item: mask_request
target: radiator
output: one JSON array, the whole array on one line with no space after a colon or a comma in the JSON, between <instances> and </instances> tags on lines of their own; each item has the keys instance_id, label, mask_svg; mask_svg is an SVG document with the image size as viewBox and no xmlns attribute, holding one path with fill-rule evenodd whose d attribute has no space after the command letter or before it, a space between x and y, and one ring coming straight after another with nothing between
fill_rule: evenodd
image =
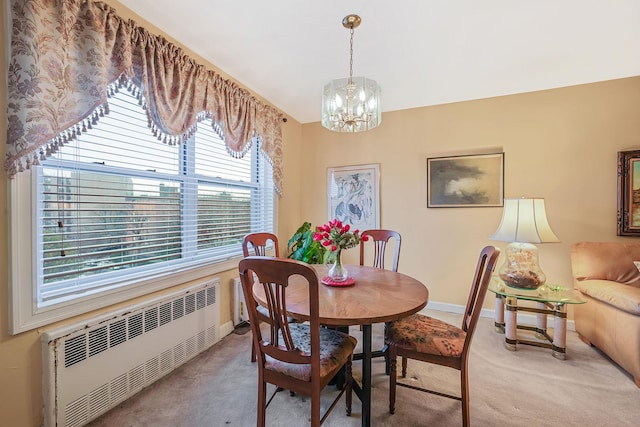
<instances>
[{"instance_id":1,"label":"radiator","mask_svg":"<svg viewBox=\"0 0 640 427\"><path fill-rule=\"evenodd\" d=\"M44 413L46 427L61 426L74 427L86 424L165 375L219 341L219 278L169 294L95 317L42 334Z\"/></svg>"}]
</instances>

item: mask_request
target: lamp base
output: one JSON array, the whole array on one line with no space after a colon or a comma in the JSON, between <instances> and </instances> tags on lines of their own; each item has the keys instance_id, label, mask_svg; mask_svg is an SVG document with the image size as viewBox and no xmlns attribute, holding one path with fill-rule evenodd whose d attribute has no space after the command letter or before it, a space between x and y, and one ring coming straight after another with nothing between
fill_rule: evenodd
<instances>
[{"instance_id":1,"label":"lamp base","mask_svg":"<svg viewBox=\"0 0 640 427\"><path fill-rule=\"evenodd\" d=\"M538 250L534 244L514 242L507 245L505 253L505 261L499 272L500 279L508 286L513 288L529 290L535 290L546 282L546 277L539 266L538 257Z\"/></svg>"}]
</instances>

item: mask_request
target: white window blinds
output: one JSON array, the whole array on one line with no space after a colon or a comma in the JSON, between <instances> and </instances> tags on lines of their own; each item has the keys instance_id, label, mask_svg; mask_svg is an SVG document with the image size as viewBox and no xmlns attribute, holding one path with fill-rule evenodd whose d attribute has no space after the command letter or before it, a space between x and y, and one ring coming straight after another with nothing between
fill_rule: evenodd
<instances>
[{"instance_id":1,"label":"white window blinds","mask_svg":"<svg viewBox=\"0 0 640 427\"><path fill-rule=\"evenodd\" d=\"M38 174L38 248L37 261L39 303L71 298L87 292L112 287L124 277L130 277L170 265L178 265L205 258L213 262L240 255L242 236L253 231L274 231L274 194L270 163L259 153L256 140L249 152L241 159L233 158L209 120L200 122L194 137L184 144L173 146L157 141L147 126L147 118L137 99L124 89L108 100L111 112L44 163Z\"/></svg>"}]
</instances>

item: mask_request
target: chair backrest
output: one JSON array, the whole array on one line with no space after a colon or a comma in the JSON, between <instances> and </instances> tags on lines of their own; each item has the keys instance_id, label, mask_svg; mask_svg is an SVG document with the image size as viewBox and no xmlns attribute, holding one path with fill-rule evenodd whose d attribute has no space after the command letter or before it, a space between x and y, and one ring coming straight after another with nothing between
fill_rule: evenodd
<instances>
[{"instance_id":1,"label":"chair backrest","mask_svg":"<svg viewBox=\"0 0 640 427\"><path fill-rule=\"evenodd\" d=\"M281 361L296 364L311 364L311 377L319 378L320 356L320 333L319 312L318 279L315 270L305 263L296 260L259 256L248 256L239 262L239 273L247 306L255 347L258 351L258 359L260 369L264 369L265 355ZM293 340L287 319L286 298L286 292L290 277L295 275L302 277L308 285L311 340L311 353L307 354L297 349ZM256 279L265 295L270 318L269 327L269 338L263 337L256 309L257 302L254 297L253 289Z\"/></svg>"},{"instance_id":2,"label":"chair backrest","mask_svg":"<svg viewBox=\"0 0 640 427\"><path fill-rule=\"evenodd\" d=\"M266 232L259 232L255 233L251 233L244 236L242 244L244 258L251 255L262 256L266 256L266 250L270 240L273 244L275 253L275 257L280 257L279 252L278 239L275 234ZM251 249L253 249L253 254L251 253Z\"/></svg>"},{"instance_id":3,"label":"chair backrest","mask_svg":"<svg viewBox=\"0 0 640 427\"><path fill-rule=\"evenodd\" d=\"M465 311L463 318L463 323L462 328L467 334L464 345L463 354L467 354L480 314L487 291L500 251L500 250L492 246L486 246L481 252L479 257Z\"/></svg>"},{"instance_id":4,"label":"chair backrest","mask_svg":"<svg viewBox=\"0 0 640 427\"><path fill-rule=\"evenodd\" d=\"M394 238L395 242L393 261L391 270L397 272L398 267L401 243L401 237L399 233L393 230L377 229L368 230L362 231L361 236L369 236L368 240L372 242L374 246L373 262L372 267L384 269L385 267L385 252L390 239ZM362 241L360 243L360 265L365 265L365 248L366 242Z\"/></svg>"}]
</instances>

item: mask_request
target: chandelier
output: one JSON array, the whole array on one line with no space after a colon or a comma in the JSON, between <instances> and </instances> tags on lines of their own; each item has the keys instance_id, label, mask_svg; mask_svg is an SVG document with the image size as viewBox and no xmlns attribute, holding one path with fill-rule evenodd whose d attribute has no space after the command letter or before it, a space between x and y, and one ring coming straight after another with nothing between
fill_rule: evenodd
<instances>
[{"instance_id":1,"label":"chandelier","mask_svg":"<svg viewBox=\"0 0 640 427\"><path fill-rule=\"evenodd\" d=\"M332 80L324 86L322 100L322 126L332 131L341 132L358 132L373 129L381 123L380 87L376 81L365 77L353 77L353 45L354 29L360 25L362 19L357 15L352 14L345 17L342 21L342 25L350 31L350 54L349 77L345 78Z\"/></svg>"}]
</instances>

